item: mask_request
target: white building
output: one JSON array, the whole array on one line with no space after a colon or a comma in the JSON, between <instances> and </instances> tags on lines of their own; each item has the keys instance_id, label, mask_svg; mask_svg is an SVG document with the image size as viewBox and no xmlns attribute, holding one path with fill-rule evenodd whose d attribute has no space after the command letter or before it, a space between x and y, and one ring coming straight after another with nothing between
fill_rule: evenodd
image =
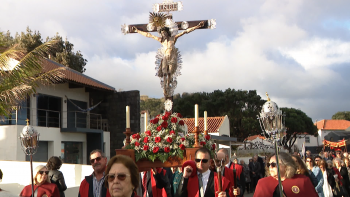
<instances>
[{"instance_id":1,"label":"white building","mask_svg":"<svg viewBox=\"0 0 350 197\"><path fill-rule=\"evenodd\" d=\"M309 150L313 153L318 153L322 150L323 146L323 140L325 139L330 141L337 142L340 140L344 139L348 139L350 138L349 133L350 135L350 131L346 131L350 126L350 121L344 120L324 120L326 119L318 121L314 124L317 126L318 132L318 136L316 137L312 135L307 134L299 135L300 139L298 137L294 145L295 146L300 150L301 152L303 143L305 143L305 150Z\"/></svg>"},{"instance_id":2,"label":"white building","mask_svg":"<svg viewBox=\"0 0 350 197\"><path fill-rule=\"evenodd\" d=\"M29 119L30 123L40 134L40 139L38 151L33 157L34 161L46 162L52 156L60 156L65 163L80 164L86 164L89 158L89 153L94 149L102 149L110 158L110 134L107 130L107 123L103 121L102 114L94 114L88 110L100 101L94 101L90 98L95 94L111 93L115 91L114 88L71 69L63 70L65 82L51 86L42 86L38 88L36 94L29 95L27 99L21 103L21 107L17 110L13 111L12 115L0 123L0 160L25 161L30 159L23 153L19 138L21 132L26 123L26 119ZM45 60L43 66L45 71L51 70L63 66L50 60Z\"/></svg>"}]
</instances>

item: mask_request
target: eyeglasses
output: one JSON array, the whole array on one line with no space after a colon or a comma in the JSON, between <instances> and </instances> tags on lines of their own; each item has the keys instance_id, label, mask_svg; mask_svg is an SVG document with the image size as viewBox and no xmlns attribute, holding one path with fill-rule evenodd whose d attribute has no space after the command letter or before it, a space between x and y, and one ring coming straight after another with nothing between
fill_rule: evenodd
<instances>
[{"instance_id":1,"label":"eyeglasses","mask_svg":"<svg viewBox=\"0 0 350 197\"><path fill-rule=\"evenodd\" d=\"M202 161L202 163L206 163L210 160L208 159L195 159L195 163L196 161L198 163Z\"/></svg>"},{"instance_id":2,"label":"eyeglasses","mask_svg":"<svg viewBox=\"0 0 350 197\"><path fill-rule=\"evenodd\" d=\"M266 164L268 168L271 166L273 168L277 166L278 165L274 162L270 163L268 163Z\"/></svg>"},{"instance_id":3,"label":"eyeglasses","mask_svg":"<svg viewBox=\"0 0 350 197\"><path fill-rule=\"evenodd\" d=\"M102 158L100 155L99 157L97 157L94 159L92 159L90 160L91 164L95 163L95 159L98 163Z\"/></svg>"},{"instance_id":4,"label":"eyeglasses","mask_svg":"<svg viewBox=\"0 0 350 197\"><path fill-rule=\"evenodd\" d=\"M306 160L306 162L311 162L311 160Z\"/></svg>"},{"instance_id":5,"label":"eyeglasses","mask_svg":"<svg viewBox=\"0 0 350 197\"><path fill-rule=\"evenodd\" d=\"M320 161L320 159L315 159L316 162Z\"/></svg>"},{"instance_id":6,"label":"eyeglasses","mask_svg":"<svg viewBox=\"0 0 350 197\"><path fill-rule=\"evenodd\" d=\"M127 176L130 176L130 174L118 173L116 174L108 174L107 177L108 182L113 182L117 176L118 180L123 181L125 180Z\"/></svg>"},{"instance_id":7,"label":"eyeglasses","mask_svg":"<svg viewBox=\"0 0 350 197\"><path fill-rule=\"evenodd\" d=\"M44 172L47 176L49 172L49 171L40 171L38 172L42 175Z\"/></svg>"}]
</instances>

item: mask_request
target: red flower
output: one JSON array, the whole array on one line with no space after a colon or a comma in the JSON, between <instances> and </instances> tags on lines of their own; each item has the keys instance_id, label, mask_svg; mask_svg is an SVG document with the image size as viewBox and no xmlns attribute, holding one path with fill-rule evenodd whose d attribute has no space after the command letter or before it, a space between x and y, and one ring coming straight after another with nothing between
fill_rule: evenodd
<instances>
[{"instance_id":1,"label":"red flower","mask_svg":"<svg viewBox=\"0 0 350 197\"><path fill-rule=\"evenodd\" d=\"M150 148L149 147L148 145L144 145L143 150L146 151Z\"/></svg>"},{"instance_id":2,"label":"red flower","mask_svg":"<svg viewBox=\"0 0 350 197\"><path fill-rule=\"evenodd\" d=\"M168 133L173 134L175 135L175 131L172 130Z\"/></svg>"},{"instance_id":3,"label":"red flower","mask_svg":"<svg viewBox=\"0 0 350 197\"><path fill-rule=\"evenodd\" d=\"M210 140L210 135L206 135L205 138L206 140Z\"/></svg>"},{"instance_id":4,"label":"red flower","mask_svg":"<svg viewBox=\"0 0 350 197\"><path fill-rule=\"evenodd\" d=\"M147 131L145 131L145 133L147 136L151 136L151 131L149 130Z\"/></svg>"},{"instance_id":5,"label":"red flower","mask_svg":"<svg viewBox=\"0 0 350 197\"><path fill-rule=\"evenodd\" d=\"M185 139L183 136L181 139L182 142L186 140Z\"/></svg>"},{"instance_id":6,"label":"red flower","mask_svg":"<svg viewBox=\"0 0 350 197\"><path fill-rule=\"evenodd\" d=\"M180 118L184 117L179 113L176 115Z\"/></svg>"},{"instance_id":7,"label":"red flower","mask_svg":"<svg viewBox=\"0 0 350 197\"><path fill-rule=\"evenodd\" d=\"M141 144L140 143L136 141L135 143L135 147L136 145L137 147Z\"/></svg>"},{"instance_id":8,"label":"red flower","mask_svg":"<svg viewBox=\"0 0 350 197\"><path fill-rule=\"evenodd\" d=\"M184 125L184 121L182 120L180 120L179 123L179 125L183 126Z\"/></svg>"},{"instance_id":9,"label":"red flower","mask_svg":"<svg viewBox=\"0 0 350 197\"><path fill-rule=\"evenodd\" d=\"M159 147L154 147L153 149L153 153L157 153L159 151Z\"/></svg>"},{"instance_id":10,"label":"red flower","mask_svg":"<svg viewBox=\"0 0 350 197\"><path fill-rule=\"evenodd\" d=\"M177 118L176 117L172 117L171 120L172 123L176 123L177 122Z\"/></svg>"},{"instance_id":11,"label":"red flower","mask_svg":"<svg viewBox=\"0 0 350 197\"><path fill-rule=\"evenodd\" d=\"M161 137L155 137L155 142L157 143L161 142Z\"/></svg>"},{"instance_id":12,"label":"red flower","mask_svg":"<svg viewBox=\"0 0 350 197\"><path fill-rule=\"evenodd\" d=\"M165 151L166 153L170 152L170 148L169 147L165 147L164 149L164 153Z\"/></svg>"},{"instance_id":13,"label":"red flower","mask_svg":"<svg viewBox=\"0 0 350 197\"><path fill-rule=\"evenodd\" d=\"M172 114L170 112L166 112L165 115L165 116L169 116L168 117Z\"/></svg>"},{"instance_id":14,"label":"red flower","mask_svg":"<svg viewBox=\"0 0 350 197\"><path fill-rule=\"evenodd\" d=\"M170 137L168 137L167 140L168 143L172 143L172 138Z\"/></svg>"},{"instance_id":15,"label":"red flower","mask_svg":"<svg viewBox=\"0 0 350 197\"><path fill-rule=\"evenodd\" d=\"M179 146L181 150L185 150L185 146L182 144L179 145Z\"/></svg>"},{"instance_id":16,"label":"red flower","mask_svg":"<svg viewBox=\"0 0 350 197\"><path fill-rule=\"evenodd\" d=\"M144 138L144 143L148 143L149 142L149 138L147 137Z\"/></svg>"},{"instance_id":17,"label":"red flower","mask_svg":"<svg viewBox=\"0 0 350 197\"><path fill-rule=\"evenodd\" d=\"M165 116L167 115L163 116L162 118L164 121L168 120L169 116Z\"/></svg>"},{"instance_id":18,"label":"red flower","mask_svg":"<svg viewBox=\"0 0 350 197\"><path fill-rule=\"evenodd\" d=\"M168 123L165 121L160 125L164 128L167 128L168 127Z\"/></svg>"},{"instance_id":19,"label":"red flower","mask_svg":"<svg viewBox=\"0 0 350 197\"><path fill-rule=\"evenodd\" d=\"M201 140L200 145L204 146L206 143L207 142L202 141Z\"/></svg>"},{"instance_id":20,"label":"red flower","mask_svg":"<svg viewBox=\"0 0 350 197\"><path fill-rule=\"evenodd\" d=\"M139 140L140 139L140 135L137 133L138 134L134 134L133 133L132 138Z\"/></svg>"},{"instance_id":21,"label":"red flower","mask_svg":"<svg viewBox=\"0 0 350 197\"><path fill-rule=\"evenodd\" d=\"M157 131L161 131L162 130L162 126L158 126L157 129Z\"/></svg>"},{"instance_id":22,"label":"red flower","mask_svg":"<svg viewBox=\"0 0 350 197\"><path fill-rule=\"evenodd\" d=\"M153 124L157 124L159 120L159 118L154 118L153 120Z\"/></svg>"},{"instance_id":23,"label":"red flower","mask_svg":"<svg viewBox=\"0 0 350 197\"><path fill-rule=\"evenodd\" d=\"M215 144L212 144L212 150L215 150L216 146Z\"/></svg>"}]
</instances>

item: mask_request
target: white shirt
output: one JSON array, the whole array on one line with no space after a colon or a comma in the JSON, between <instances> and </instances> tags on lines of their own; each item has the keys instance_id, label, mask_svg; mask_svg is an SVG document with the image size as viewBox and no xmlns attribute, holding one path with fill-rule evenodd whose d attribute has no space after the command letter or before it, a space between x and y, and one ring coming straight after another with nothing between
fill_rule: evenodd
<instances>
[{"instance_id":1,"label":"white shirt","mask_svg":"<svg viewBox=\"0 0 350 197\"><path fill-rule=\"evenodd\" d=\"M208 181L210 174L210 170L205 171L207 172L202 173L202 177L203 189L204 193L205 193Z\"/></svg>"}]
</instances>

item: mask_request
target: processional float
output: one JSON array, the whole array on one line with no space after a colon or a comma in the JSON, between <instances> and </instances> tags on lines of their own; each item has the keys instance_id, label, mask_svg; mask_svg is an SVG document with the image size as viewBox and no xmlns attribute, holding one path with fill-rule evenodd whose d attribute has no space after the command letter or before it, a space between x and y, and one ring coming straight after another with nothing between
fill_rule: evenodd
<instances>
[{"instance_id":1,"label":"processional float","mask_svg":"<svg viewBox=\"0 0 350 197\"><path fill-rule=\"evenodd\" d=\"M171 12L183 10L183 4L180 2L174 2L171 0L165 0L161 3L153 4L153 11L149 16L149 22L145 24L122 25L121 29L122 33L127 34L137 33L160 42L162 47L157 50L155 65L156 76L159 77L165 100L165 113L156 117L151 120L144 133L133 133L130 128L130 109L128 105L126 108L126 130L124 133L126 136L123 149L117 149L116 154L128 155L136 161L140 171L148 170L154 167L173 167L180 166L187 160L194 160L194 153L200 147L205 146L211 149L216 146L211 144L212 142L206 130L203 135L200 131L198 125L198 104L195 108L195 124L194 135L183 135L183 121L180 113L172 113L172 99L174 91L177 85L177 77L181 75L182 60L180 50L174 46L178 38L197 29L212 29L216 28L216 22L214 19L193 21L174 21ZM159 36L151 34L153 32L158 32Z\"/></svg>"}]
</instances>

